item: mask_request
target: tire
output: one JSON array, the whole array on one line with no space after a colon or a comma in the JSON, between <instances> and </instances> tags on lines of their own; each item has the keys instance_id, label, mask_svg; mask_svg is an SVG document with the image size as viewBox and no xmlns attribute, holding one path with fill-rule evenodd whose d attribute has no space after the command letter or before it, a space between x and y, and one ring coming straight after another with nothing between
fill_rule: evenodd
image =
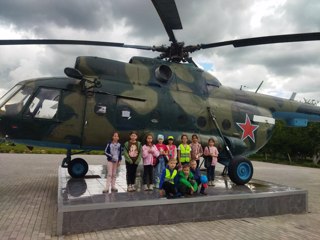
<instances>
[{"instance_id":1,"label":"tire","mask_svg":"<svg viewBox=\"0 0 320 240\"><path fill-rule=\"evenodd\" d=\"M80 158L75 158L77 159L73 159L68 165L68 172L71 177L76 178L84 178L84 177L88 171L88 165L86 161Z\"/></svg>"},{"instance_id":2,"label":"tire","mask_svg":"<svg viewBox=\"0 0 320 240\"><path fill-rule=\"evenodd\" d=\"M229 177L231 181L238 185L243 185L249 182L251 179L253 175L253 167L251 161L245 158L246 157L238 156L240 157L235 157L230 163L228 167L228 171Z\"/></svg>"}]
</instances>

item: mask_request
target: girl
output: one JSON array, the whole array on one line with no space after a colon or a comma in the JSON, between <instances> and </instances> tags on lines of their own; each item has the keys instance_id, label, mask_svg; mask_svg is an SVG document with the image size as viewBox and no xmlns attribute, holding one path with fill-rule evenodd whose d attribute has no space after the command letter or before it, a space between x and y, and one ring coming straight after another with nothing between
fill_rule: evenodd
<instances>
[{"instance_id":1,"label":"girl","mask_svg":"<svg viewBox=\"0 0 320 240\"><path fill-rule=\"evenodd\" d=\"M107 157L108 162L107 163L107 178L106 187L103 191L103 193L109 193L110 184L111 182L111 192L118 192L118 190L115 186L117 169L120 165L120 163L122 159L122 148L119 142L119 136L118 132L114 132L112 137L112 141L108 143L105 149L105 154Z\"/></svg>"},{"instance_id":2,"label":"girl","mask_svg":"<svg viewBox=\"0 0 320 240\"><path fill-rule=\"evenodd\" d=\"M197 169L199 166L200 158L203 154L203 149L201 145L198 141L198 136L195 134L193 134L192 137L192 143L190 144L191 150L191 160L195 160L197 165Z\"/></svg>"},{"instance_id":3,"label":"girl","mask_svg":"<svg viewBox=\"0 0 320 240\"><path fill-rule=\"evenodd\" d=\"M187 135L183 134L182 133L181 139L182 143L179 145L178 150L178 163L180 170L182 166L182 165L186 163L189 163L191 159L191 148L189 144L188 146L188 139Z\"/></svg>"},{"instance_id":4,"label":"girl","mask_svg":"<svg viewBox=\"0 0 320 240\"><path fill-rule=\"evenodd\" d=\"M144 189L145 191L149 190L152 191L153 189L153 168L154 158L157 158L160 154L156 146L152 143L153 139L153 136L149 133L146 137L146 143L142 148L142 155L144 167L143 179Z\"/></svg>"},{"instance_id":5,"label":"girl","mask_svg":"<svg viewBox=\"0 0 320 240\"><path fill-rule=\"evenodd\" d=\"M211 156L212 158L212 160L211 164L207 169L208 186L215 186L214 182L215 172L215 167L217 163L217 158L219 154L219 153L216 147L214 146L215 142L213 138L210 138L208 141L208 146L205 148L204 153L205 156Z\"/></svg>"},{"instance_id":6,"label":"girl","mask_svg":"<svg viewBox=\"0 0 320 240\"><path fill-rule=\"evenodd\" d=\"M137 132L133 131L132 131L129 136L130 136L130 140L125 143L124 146L124 154L126 165L127 174L126 172L127 182L127 186L128 184L127 191L130 192L135 191L135 183L137 167L139 164L141 160L141 144L138 140L137 142L137 136L138 138Z\"/></svg>"},{"instance_id":7,"label":"girl","mask_svg":"<svg viewBox=\"0 0 320 240\"><path fill-rule=\"evenodd\" d=\"M168 136L168 143L167 147L168 151L168 159L177 159L177 148L174 144L174 137L172 136Z\"/></svg>"},{"instance_id":8,"label":"girl","mask_svg":"<svg viewBox=\"0 0 320 240\"><path fill-rule=\"evenodd\" d=\"M168 158L167 157L168 153L168 149L166 145L163 143L164 139L164 136L161 134L159 134L157 138L158 142L156 145L157 149L158 149L159 153L158 161L155 167L155 171L154 182L156 186L156 188L159 188L160 178L162 172L165 168L167 163Z\"/></svg>"}]
</instances>

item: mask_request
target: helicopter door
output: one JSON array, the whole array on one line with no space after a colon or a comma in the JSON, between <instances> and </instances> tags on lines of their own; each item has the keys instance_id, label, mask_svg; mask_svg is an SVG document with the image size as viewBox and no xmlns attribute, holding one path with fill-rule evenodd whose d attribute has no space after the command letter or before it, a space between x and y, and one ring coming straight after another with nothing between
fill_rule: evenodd
<instances>
[{"instance_id":1,"label":"helicopter door","mask_svg":"<svg viewBox=\"0 0 320 240\"><path fill-rule=\"evenodd\" d=\"M50 137L54 140L59 142L63 144L67 144L75 147L76 148L80 147L82 141L81 137L83 122L84 115L85 97L81 92L76 91L62 90L60 98L60 101L58 109L58 121L59 123L53 130Z\"/></svg>"},{"instance_id":2,"label":"helicopter door","mask_svg":"<svg viewBox=\"0 0 320 240\"><path fill-rule=\"evenodd\" d=\"M104 93L96 93L92 96L88 95L86 99L85 116L83 130L83 143L82 143L84 147L89 147L93 149L98 149L105 145L106 142L111 135L113 131L115 131L114 123L114 119L116 102L116 97L112 95Z\"/></svg>"}]
</instances>

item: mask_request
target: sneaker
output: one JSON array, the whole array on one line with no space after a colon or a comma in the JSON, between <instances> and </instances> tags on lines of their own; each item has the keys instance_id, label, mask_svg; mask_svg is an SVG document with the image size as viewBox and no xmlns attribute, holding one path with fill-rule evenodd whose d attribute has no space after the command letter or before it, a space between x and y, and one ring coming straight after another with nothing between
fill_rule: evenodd
<instances>
[{"instance_id":1,"label":"sneaker","mask_svg":"<svg viewBox=\"0 0 320 240\"><path fill-rule=\"evenodd\" d=\"M116 188L111 188L111 192L118 192L118 189Z\"/></svg>"},{"instance_id":2,"label":"sneaker","mask_svg":"<svg viewBox=\"0 0 320 240\"><path fill-rule=\"evenodd\" d=\"M128 185L127 190L128 192L132 192L132 185Z\"/></svg>"},{"instance_id":3,"label":"sneaker","mask_svg":"<svg viewBox=\"0 0 320 240\"><path fill-rule=\"evenodd\" d=\"M149 190L148 188L149 191L153 191L154 187L152 183L150 186L149 184Z\"/></svg>"},{"instance_id":4,"label":"sneaker","mask_svg":"<svg viewBox=\"0 0 320 240\"><path fill-rule=\"evenodd\" d=\"M166 198L169 199L173 199L175 196L171 193L167 195Z\"/></svg>"},{"instance_id":5,"label":"sneaker","mask_svg":"<svg viewBox=\"0 0 320 240\"><path fill-rule=\"evenodd\" d=\"M144 191L148 191L149 190L146 183L145 185L144 183Z\"/></svg>"},{"instance_id":6,"label":"sneaker","mask_svg":"<svg viewBox=\"0 0 320 240\"><path fill-rule=\"evenodd\" d=\"M175 194L174 196L175 198L179 198L183 195L179 192Z\"/></svg>"},{"instance_id":7,"label":"sneaker","mask_svg":"<svg viewBox=\"0 0 320 240\"><path fill-rule=\"evenodd\" d=\"M136 191L135 185L131 185L132 191Z\"/></svg>"},{"instance_id":8,"label":"sneaker","mask_svg":"<svg viewBox=\"0 0 320 240\"><path fill-rule=\"evenodd\" d=\"M105 189L104 188L103 193L109 193L109 189Z\"/></svg>"}]
</instances>

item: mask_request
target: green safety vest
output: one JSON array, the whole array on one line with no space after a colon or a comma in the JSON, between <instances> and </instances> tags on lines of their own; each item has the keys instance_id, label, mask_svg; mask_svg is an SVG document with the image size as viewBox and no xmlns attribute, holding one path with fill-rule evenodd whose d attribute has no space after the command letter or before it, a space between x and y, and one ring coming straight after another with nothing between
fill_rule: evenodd
<instances>
[{"instance_id":1,"label":"green safety vest","mask_svg":"<svg viewBox=\"0 0 320 240\"><path fill-rule=\"evenodd\" d=\"M180 144L179 146L180 150L180 162L183 163L187 162L188 163L190 162L190 158L189 155L190 157L191 148L188 144L186 147L186 148L182 145L184 144Z\"/></svg>"},{"instance_id":2,"label":"green safety vest","mask_svg":"<svg viewBox=\"0 0 320 240\"><path fill-rule=\"evenodd\" d=\"M175 168L172 173L171 175L169 168L168 170L166 167L166 170L165 181L170 182L172 184L174 184L174 179L177 174L177 170Z\"/></svg>"}]
</instances>

